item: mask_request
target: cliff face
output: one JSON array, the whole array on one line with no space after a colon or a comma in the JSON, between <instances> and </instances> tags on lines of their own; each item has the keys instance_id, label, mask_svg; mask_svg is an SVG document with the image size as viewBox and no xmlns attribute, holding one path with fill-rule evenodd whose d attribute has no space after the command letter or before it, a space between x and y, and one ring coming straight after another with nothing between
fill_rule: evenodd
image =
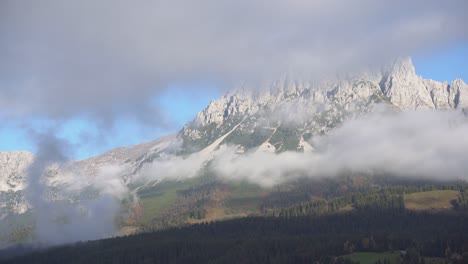
<instances>
[{"instance_id":1,"label":"cliff face","mask_svg":"<svg viewBox=\"0 0 468 264\"><path fill-rule=\"evenodd\" d=\"M25 186L26 171L28 166L32 162L33 156L31 153L22 151L15 151L13 152L0 152L0 219L11 213L23 213L28 209L21 192Z\"/></svg>"},{"instance_id":2,"label":"cliff face","mask_svg":"<svg viewBox=\"0 0 468 264\"><path fill-rule=\"evenodd\" d=\"M15 191L20 190L24 188L24 177L27 167L31 162L33 158L33 154L28 152L22 151L14 151L12 152L0 152L0 191L9 191L7 190Z\"/></svg>"},{"instance_id":3,"label":"cliff face","mask_svg":"<svg viewBox=\"0 0 468 264\"><path fill-rule=\"evenodd\" d=\"M341 104L349 104L355 99L368 99L373 95L383 95L387 101L402 110L433 109L451 109L468 107L468 85L458 78L449 84L428 79L424 79L420 76L416 75L415 68L410 58L396 60L391 66L376 73L367 74L344 80L331 80L317 83L313 82L284 79L272 82L256 92L241 89L228 93L221 98L212 102L202 111L198 113L195 122L199 126L204 126L214 123L218 125L238 114L251 114L266 106L273 106L284 101L297 99L303 104L311 106L321 104L331 105L335 99Z\"/></svg>"},{"instance_id":4,"label":"cliff face","mask_svg":"<svg viewBox=\"0 0 468 264\"><path fill-rule=\"evenodd\" d=\"M260 89L249 89L242 87L225 95L221 98L212 102L202 111L198 113L196 119L185 126L181 133L187 143L204 146L214 141L216 137L226 132L233 126L245 118L237 133L238 138L268 127L271 131L289 131L294 133L298 143L301 137L316 134L325 133L346 119L355 117L371 111L377 103L386 105L401 111L433 109L445 110L454 109L460 109L468 107L468 85L459 79L453 81L449 84L425 79L415 74L415 68L410 58L396 60L393 64L378 71L344 79L323 81L319 82L296 80L286 78L266 84ZM283 138L276 142L269 142L283 150L294 148L291 144L285 148L283 141L288 140ZM229 137L226 142L237 144L241 143L234 137ZM246 147L255 147L263 142L249 142ZM277 138L274 133L269 137Z\"/></svg>"}]
</instances>

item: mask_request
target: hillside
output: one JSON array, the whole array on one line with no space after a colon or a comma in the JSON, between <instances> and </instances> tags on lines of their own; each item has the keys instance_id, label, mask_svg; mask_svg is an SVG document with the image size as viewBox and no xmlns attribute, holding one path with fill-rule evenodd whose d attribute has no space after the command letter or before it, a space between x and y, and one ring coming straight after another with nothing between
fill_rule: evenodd
<instances>
[{"instance_id":1,"label":"hillside","mask_svg":"<svg viewBox=\"0 0 468 264\"><path fill-rule=\"evenodd\" d=\"M31 253L24 256L2 261L2 263L133 263L310 263L348 263L346 259L354 259L372 256L382 262L389 257L397 263L419 263L424 260L440 259L464 264L463 258L467 256L466 242L468 231L467 216L463 215L396 212L378 212L369 211L327 216L317 218L308 216L284 218L250 217L232 220L200 224L162 231L63 246ZM401 251L406 253L400 258ZM367 252L354 254L354 252Z\"/></svg>"}]
</instances>

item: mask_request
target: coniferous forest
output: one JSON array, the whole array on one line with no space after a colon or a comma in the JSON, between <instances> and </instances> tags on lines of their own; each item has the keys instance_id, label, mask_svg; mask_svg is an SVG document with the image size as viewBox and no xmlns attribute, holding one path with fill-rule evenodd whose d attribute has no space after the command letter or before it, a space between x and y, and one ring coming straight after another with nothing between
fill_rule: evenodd
<instances>
[{"instance_id":1,"label":"coniferous forest","mask_svg":"<svg viewBox=\"0 0 468 264\"><path fill-rule=\"evenodd\" d=\"M397 254L399 258L398 263L465 263L468 259L468 215L466 211L466 186L438 186L437 189L459 189L458 199L452 201L454 210L442 212L407 210L403 200L403 194L409 192L421 192L434 189L434 187L389 187L376 191L358 192L332 198L299 203L286 207L266 210L264 215L166 228L162 230L153 230L149 227L139 234L80 243L33 251L24 255L9 258L5 256L2 263L360 263L346 257L358 252ZM18 247L13 250L1 252L5 255L31 249ZM383 256L374 263L394 263ZM341 210L350 204L354 205L352 210Z\"/></svg>"}]
</instances>

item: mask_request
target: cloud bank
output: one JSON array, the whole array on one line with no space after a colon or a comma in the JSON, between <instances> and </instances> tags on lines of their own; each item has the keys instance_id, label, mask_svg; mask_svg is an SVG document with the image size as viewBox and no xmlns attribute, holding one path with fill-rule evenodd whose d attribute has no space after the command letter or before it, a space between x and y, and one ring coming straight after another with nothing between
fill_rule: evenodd
<instances>
[{"instance_id":1,"label":"cloud bank","mask_svg":"<svg viewBox=\"0 0 468 264\"><path fill-rule=\"evenodd\" d=\"M391 175L412 178L424 178L439 181L462 180L467 181L468 159L466 152L468 148L468 120L460 112L446 112L429 111L425 112L381 112L359 119L344 122L342 126L334 130L327 136L313 138L311 144L315 147L315 151L307 153L291 152L286 152L278 154L262 152L254 152L239 156L232 148L228 148L213 161L211 169L222 178L233 180L247 180L268 187L301 177L323 178L328 177L334 177L345 171L349 171L365 173L387 173Z\"/></svg>"},{"instance_id":2,"label":"cloud bank","mask_svg":"<svg viewBox=\"0 0 468 264\"><path fill-rule=\"evenodd\" d=\"M158 123L162 118L152 99L157 96L173 82L208 80L220 81L225 84L253 78L268 77L276 78L286 72L302 72L313 77L356 69L363 65L376 64L384 60L459 42L468 38L467 2L462 0L444 2L423 0L378 2L367 0L348 2L333 0L305 1L301 0L283 1L278 0L204 1L140 1L106 0L62 1L58 0L32 1L5 0L0 3L0 102L2 116L17 118L37 115L58 119L84 114L102 120L111 120L124 114L134 116L145 122Z\"/></svg>"}]
</instances>

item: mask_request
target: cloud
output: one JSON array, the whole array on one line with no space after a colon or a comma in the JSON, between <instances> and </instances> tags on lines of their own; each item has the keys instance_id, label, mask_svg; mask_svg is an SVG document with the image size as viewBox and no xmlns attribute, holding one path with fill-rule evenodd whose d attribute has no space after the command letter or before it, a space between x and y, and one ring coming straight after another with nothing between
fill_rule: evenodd
<instances>
[{"instance_id":1,"label":"cloud","mask_svg":"<svg viewBox=\"0 0 468 264\"><path fill-rule=\"evenodd\" d=\"M273 186L300 177L308 177L317 178L334 177L344 171L351 171L365 173L386 173L397 176L413 178L425 178L439 181L454 180L467 180L468 159L465 153L468 146L468 141L465 136L468 132L468 120L458 112L442 112L432 111L410 112L385 112L381 111L359 119L344 122L342 126L334 130L327 136L313 138L311 143L315 147L315 151L310 153L286 152L278 154L261 152L253 152L242 155L237 155L232 148L228 148L213 161L211 168L216 174L223 178L233 180L247 180L265 186Z\"/></svg>"},{"instance_id":2,"label":"cloud","mask_svg":"<svg viewBox=\"0 0 468 264\"><path fill-rule=\"evenodd\" d=\"M186 179L194 177L198 175L200 170L204 166L208 159L197 154L195 154L184 158L180 156L165 155L159 158L152 162L145 165L131 180L134 183L144 183L150 181L158 181L167 179L171 180L175 180Z\"/></svg>"},{"instance_id":3,"label":"cloud","mask_svg":"<svg viewBox=\"0 0 468 264\"><path fill-rule=\"evenodd\" d=\"M39 115L57 119L84 114L108 121L124 114L136 116L144 123L158 123L164 118L151 99L158 96L172 82L204 80L238 81L261 76L276 78L287 71L302 72L316 76L354 69L359 66L440 46L467 39L466 1L404 1L378 2L367 0L345 2L336 0L310 1L299 0L287 1L242 0L233 2L209 0L203 1L112 1L108 0L62 1L57 0L33 1L5 0L0 5L0 101L3 116L21 117Z\"/></svg>"},{"instance_id":4,"label":"cloud","mask_svg":"<svg viewBox=\"0 0 468 264\"><path fill-rule=\"evenodd\" d=\"M35 134L38 150L27 170L27 183L24 193L26 200L32 208L35 223L34 234L35 241L47 246L83 240L98 239L115 235L116 229L115 223L117 214L121 211L120 201L128 191L121 178L122 168L110 167L103 168L94 179L86 175L78 175L70 171L62 171L69 161L68 154L67 142L56 137L54 131L49 131L44 134ZM90 186L98 192L97 196L91 199L81 198L80 194L83 188ZM64 182L54 183L54 177L61 177Z\"/></svg>"},{"instance_id":5,"label":"cloud","mask_svg":"<svg viewBox=\"0 0 468 264\"><path fill-rule=\"evenodd\" d=\"M106 238L115 235L115 217L120 209L119 203L111 196L104 195L92 200L83 201L78 204L68 204L63 201L49 202L42 206L35 209L35 238L35 242L39 242L42 246L48 246L81 241Z\"/></svg>"},{"instance_id":6,"label":"cloud","mask_svg":"<svg viewBox=\"0 0 468 264\"><path fill-rule=\"evenodd\" d=\"M173 180L187 179L196 176L206 160L202 157L193 155L186 158L164 155L153 162L145 165L142 169L135 173L129 164L109 163L99 166L96 172L90 172L69 158L71 150L70 143L58 137L55 129L39 132L30 130L30 137L36 142L37 150L32 163L28 168L26 178L27 183L24 192L26 200L32 209L35 224L33 241L45 246L49 246L86 240L99 239L113 236L119 233L117 222L125 219L128 208L122 207L121 201L137 202L139 198L135 195L139 188L130 190L129 185L143 186L149 183L166 179ZM177 148L177 142L166 149Z\"/></svg>"}]
</instances>

